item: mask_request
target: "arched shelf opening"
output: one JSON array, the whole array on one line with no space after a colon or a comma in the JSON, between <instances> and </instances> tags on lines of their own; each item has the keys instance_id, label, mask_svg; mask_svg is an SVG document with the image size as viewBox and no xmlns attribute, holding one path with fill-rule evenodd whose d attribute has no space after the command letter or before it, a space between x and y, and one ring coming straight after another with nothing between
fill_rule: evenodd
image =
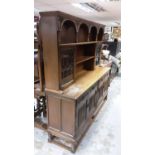
<instances>
[{"instance_id":1,"label":"arched shelf opening","mask_svg":"<svg viewBox=\"0 0 155 155\"><path fill-rule=\"evenodd\" d=\"M66 20L63 24L61 31L61 42L62 44L69 43L75 43L76 41L76 28L74 22L70 21L71 20Z\"/></svg>"},{"instance_id":2,"label":"arched shelf opening","mask_svg":"<svg viewBox=\"0 0 155 155\"><path fill-rule=\"evenodd\" d=\"M100 41L104 40L103 39L103 35L104 33L103 28L100 28L99 31L97 40Z\"/></svg>"},{"instance_id":3,"label":"arched shelf opening","mask_svg":"<svg viewBox=\"0 0 155 155\"><path fill-rule=\"evenodd\" d=\"M89 41L96 41L97 31L97 29L94 25L92 28L91 26L90 36L89 37Z\"/></svg>"},{"instance_id":4,"label":"arched shelf opening","mask_svg":"<svg viewBox=\"0 0 155 155\"><path fill-rule=\"evenodd\" d=\"M89 30L87 25L85 24L81 24L78 32L78 42L87 42L88 40L88 36Z\"/></svg>"}]
</instances>

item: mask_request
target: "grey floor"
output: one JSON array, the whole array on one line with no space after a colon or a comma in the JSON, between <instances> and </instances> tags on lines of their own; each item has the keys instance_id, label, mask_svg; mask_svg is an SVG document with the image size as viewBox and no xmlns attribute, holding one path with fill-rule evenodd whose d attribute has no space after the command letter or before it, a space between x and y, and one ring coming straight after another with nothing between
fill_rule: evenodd
<instances>
[{"instance_id":1,"label":"grey floor","mask_svg":"<svg viewBox=\"0 0 155 155\"><path fill-rule=\"evenodd\" d=\"M76 155L121 155L121 147L120 149L121 141L121 118L120 114L121 112L120 97L121 89L120 91L121 83L121 78L119 77L115 77L112 82L110 86L109 91L108 99L106 103L98 114L98 115L86 134L82 140L75 154ZM35 128L34 131L34 146L35 150L34 154L37 155L71 155L74 154L54 144L48 143L48 138L47 133L39 129Z\"/></svg>"}]
</instances>

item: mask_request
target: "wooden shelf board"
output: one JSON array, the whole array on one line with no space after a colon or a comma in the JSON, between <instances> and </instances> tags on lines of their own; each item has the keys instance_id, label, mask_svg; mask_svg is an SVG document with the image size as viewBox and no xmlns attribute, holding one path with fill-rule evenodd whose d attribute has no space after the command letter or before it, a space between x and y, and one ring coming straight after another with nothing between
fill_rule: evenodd
<instances>
[{"instance_id":1,"label":"wooden shelf board","mask_svg":"<svg viewBox=\"0 0 155 155\"><path fill-rule=\"evenodd\" d=\"M82 76L78 76L75 81L72 85L68 87L64 90L62 95L65 97L67 97L75 100L76 99L82 94L86 91L98 80L107 73L110 69L109 67L102 67L96 66L94 70L90 71L83 72L81 75Z\"/></svg>"},{"instance_id":2,"label":"wooden shelf board","mask_svg":"<svg viewBox=\"0 0 155 155\"><path fill-rule=\"evenodd\" d=\"M82 57L77 57L76 64L80 64L81 63L89 60L95 58L94 56L80 56Z\"/></svg>"},{"instance_id":3,"label":"wooden shelf board","mask_svg":"<svg viewBox=\"0 0 155 155\"><path fill-rule=\"evenodd\" d=\"M71 46L82 45L93 44L102 42L104 41L92 41L88 42L83 42L73 43L59 44L61 46Z\"/></svg>"},{"instance_id":4,"label":"wooden shelf board","mask_svg":"<svg viewBox=\"0 0 155 155\"><path fill-rule=\"evenodd\" d=\"M79 71L75 74L75 78L78 79L78 77L82 77L84 75L89 71L85 69L83 69Z\"/></svg>"}]
</instances>

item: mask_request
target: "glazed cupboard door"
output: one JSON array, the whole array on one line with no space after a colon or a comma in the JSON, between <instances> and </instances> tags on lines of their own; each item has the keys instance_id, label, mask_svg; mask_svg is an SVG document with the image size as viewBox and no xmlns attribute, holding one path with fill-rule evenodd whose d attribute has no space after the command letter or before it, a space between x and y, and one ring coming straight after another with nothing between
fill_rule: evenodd
<instances>
[{"instance_id":1,"label":"glazed cupboard door","mask_svg":"<svg viewBox=\"0 0 155 155\"><path fill-rule=\"evenodd\" d=\"M74 57L75 52L75 48L74 47L72 48L64 48L60 50L60 73L61 77L60 82L60 86L62 89L65 85L66 84L69 82L73 81L74 77L74 63L75 55Z\"/></svg>"},{"instance_id":2,"label":"glazed cupboard door","mask_svg":"<svg viewBox=\"0 0 155 155\"><path fill-rule=\"evenodd\" d=\"M74 78L74 69L75 53L76 47L74 46L68 46L69 43L75 43L76 41L76 26L74 22L70 20L66 19L64 19L61 24L61 26L59 34L59 43L60 47L59 51L60 73L60 89L62 89L70 83L73 82ZM67 46L60 46L63 44L67 45Z\"/></svg>"}]
</instances>

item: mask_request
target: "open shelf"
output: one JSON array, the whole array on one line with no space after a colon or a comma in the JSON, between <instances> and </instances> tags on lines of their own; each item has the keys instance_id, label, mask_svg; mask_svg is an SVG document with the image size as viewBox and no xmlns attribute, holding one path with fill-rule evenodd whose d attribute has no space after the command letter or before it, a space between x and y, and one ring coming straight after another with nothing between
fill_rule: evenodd
<instances>
[{"instance_id":1,"label":"open shelf","mask_svg":"<svg viewBox=\"0 0 155 155\"><path fill-rule=\"evenodd\" d=\"M77 57L76 62L76 64L79 64L83 62L87 61L91 59L94 59L96 57L92 56L79 56L81 57Z\"/></svg>"},{"instance_id":2,"label":"open shelf","mask_svg":"<svg viewBox=\"0 0 155 155\"><path fill-rule=\"evenodd\" d=\"M81 24L78 32L78 42L87 42L88 41L88 37L89 29L87 25L85 24Z\"/></svg>"},{"instance_id":3,"label":"open shelf","mask_svg":"<svg viewBox=\"0 0 155 155\"><path fill-rule=\"evenodd\" d=\"M97 40L101 41L102 39L103 41L103 36L104 32L103 28L100 28L99 31Z\"/></svg>"},{"instance_id":4,"label":"open shelf","mask_svg":"<svg viewBox=\"0 0 155 155\"><path fill-rule=\"evenodd\" d=\"M91 44L89 45L77 46L76 51L76 72L81 72L81 70L93 70L94 68L95 54L95 50L96 44Z\"/></svg>"},{"instance_id":5,"label":"open shelf","mask_svg":"<svg viewBox=\"0 0 155 155\"><path fill-rule=\"evenodd\" d=\"M71 43L63 44L59 44L59 46L71 46L82 45L93 44L102 42L104 41L91 41L89 42L85 42Z\"/></svg>"},{"instance_id":6,"label":"open shelf","mask_svg":"<svg viewBox=\"0 0 155 155\"><path fill-rule=\"evenodd\" d=\"M71 20L66 20L63 24L61 31L61 38L60 36L61 43L65 44L68 43L72 42L76 42L76 28L74 22L70 21Z\"/></svg>"},{"instance_id":7,"label":"open shelf","mask_svg":"<svg viewBox=\"0 0 155 155\"><path fill-rule=\"evenodd\" d=\"M89 41L96 41L97 33L97 29L94 25L92 28L91 26L90 36L89 37Z\"/></svg>"}]
</instances>

